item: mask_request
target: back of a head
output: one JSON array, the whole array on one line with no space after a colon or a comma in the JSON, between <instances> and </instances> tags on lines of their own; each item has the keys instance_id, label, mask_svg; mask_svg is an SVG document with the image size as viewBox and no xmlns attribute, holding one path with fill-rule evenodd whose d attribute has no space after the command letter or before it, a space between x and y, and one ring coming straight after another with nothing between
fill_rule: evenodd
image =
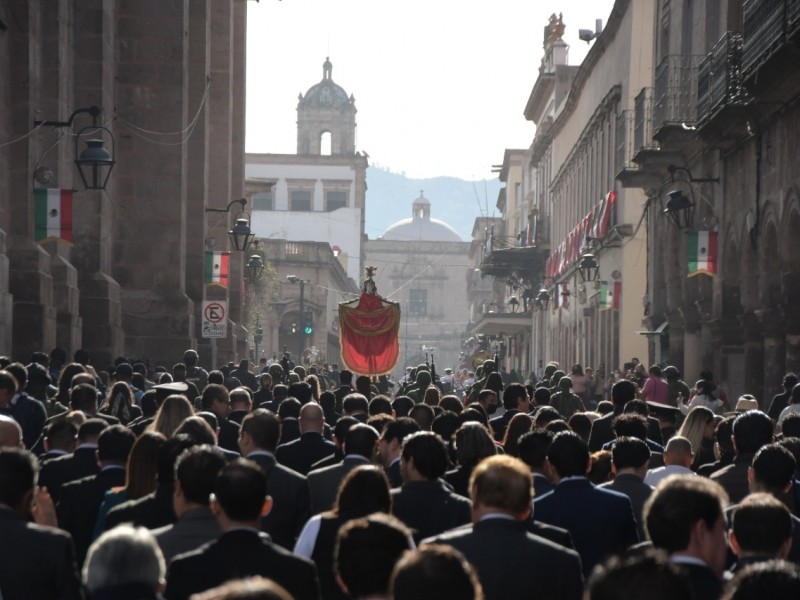
<instances>
[{"instance_id":1,"label":"back of a head","mask_svg":"<svg viewBox=\"0 0 800 600\"><path fill-rule=\"evenodd\" d=\"M58 418L51 422L45 429L45 435L47 442L49 448L70 451L74 446L78 432L78 427L72 420L64 418Z\"/></svg>"},{"instance_id":2,"label":"back of a head","mask_svg":"<svg viewBox=\"0 0 800 600\"><path fill-rule=\"evenodd\" d=\"M782 502L770 494L766 493L754 493L749 495L740 503L736 506L732 516L732 528L735 538L735 547L738 546L740 556L749 554L754 555L782 558L778 554L786 543L791 539L793 526L791 513Z\"/></svg>"},{"instance_id":3,"label":"back of a head","mask_svg":"<svg viewBox=\"0 0 800 600\"><path fill-rule=\"evenodd\" d=\"M648 426L646 418L637 413L623 413L614 419L612 427L616 436L635 437L644 441L647 437Z\"/></svg>"},{"instance_id":4,"label":"back of a head","mask_svg":"<svg viewBox=\"0 0 800 600\"><path fill-rule=\"evenodd\" d=\"M86 383L81 383L72 388L70 395L70 402L74 410L80 410L86 412L93 413L97 410L98 396L97 390L93 385Z\"/></svg>"},{"instance_id":5,"label":"back of a head","mask_svg":"<svg viewBox=\"0 0 800 600\"><path fill-rule=\"evenodd\" d=\"M560 478L575 476L586 476L590 455L586 442L572 431L562 431L555 436L547 451L547 457Z\"/></svg>"},{"instance_id":6,"label":"back of a head","mask_svg":"<svg viewBox=\"0 0 800 600\"><path fill-rule=\"evenodd\" d=\"M339 515L351 518L361 517L376 512L390 513L392 504L389 483L386 475L381 468L370 465L363 465L351 470L345 477L338 490L334 511Z\"/></svg>"},{"instance_id":7,"label":"back of a head","mask_svg":"<svg viewBox=\"0 0 800 600\"><path fill-rule=\"evenodd\" d=\"M312 400L312 390L311 385L304 381L291 383L288 388L288 395L297 399L301 405L305 405Z\"/></svg>"},{"instance_id":8,"label":"back of a head","mask_svg":"<svg viewBox=\"0 0 800 600\"><path fill-rule=\"evenodd\" d=\"M516 409L517 405L517 402L520 398L527 399L527 391L523 384L517 383L512 383L507 386L503 392L502 400L504 408L507 410L512 409Z\"/></svg>"},{"instance_id":9,"label":"back of a head","mask_svg":"<svg viewBox=\"0 0 800 600\"><path fill-rule=\"evenodd\" d=\"M551 393L548 387L540 387L535 389L533 395L534 403L538 406L546 406L550 404L551 397Z\"/></svg>"},{"instance_id":10,"label":"back of a head","mask_svg":"<svg viewBox=\"0 0 800 600\"><path fill-rule=\"evenodd\" d=\"M229 396L232 410L242 410L240 409L248 410L252 405L252 393L250 389L245 387L238 387L231 391Z\"/></svg>"},{"instance_id":11,"label":"back of a head","mask_svg":"<svg viewBox=\"0 0 800 600\"><path fill-rule=\"evenodd\" d=\"M133 527L129 525L121 525L102 534L90 547L83 569L83 580L91 595L123 585L139 585L155 592L163 585L166 571L164 557L153 534L143 527Z\"/></svg>"},{"instance_id":12,"label":"back of a head","mask_svg":"<svg viewBox=\"0 0 800 600\"><path fill-rule=\"evenodd\" d=\"M222 585L192 596L193 600L294 600L293 596L283 587L272 580L259 576L254 576L231 580Z\"/></svg>"},{"instance_id":13,"label":"back of a head","mask_svg":"<svg viewBox=\"0 0 800 600\"><path fill-rule=\"evenodd\" d=\"M361 375L356 378L355 386L357 391L363 395L368 398L371 396L371 382L369 376Z\"/></svg>"},{"instance_id":14,"label":"back of a head","mask_svg":"<svg viewBox=\"0 0 800 600\"><path fill-rule=\"evenodd\" d=\"M377 442L380 436L374 428L365 424L359 423L349 428L345 436L344 445L345 454L353 454L361 456L371 460L374 458Z\"/></svg>"},{"instance_id":15,"label":"back of a head","mask_svg":"<svg viewBox=\"0 0 800 600\"><path fill-rule=\"evenodd\" d=\"M443 476L449 464L446 446L439 436L429 431L420 431L405 438L402 449L402 458L406 460L413 459L415 468L422 476L431 481Z\"/></svg>"},{"instance_id":16,"label":"back of a head","mask_svg":"<svg viewBox=\"0 0 800 600\"><path fill-rule=\"evenodd\" d=\"M755 482L760 489L778 495L785 493L788 487L794 480L796 462L793 454L786 448L779 444L769 444L762 447L755 455L752 462L753 475Z\"/></svg>"},{"instance_id":17,"label":"back of a head","mask_svg":"<svg viewBox=\"0 0 800 600\"><path fill-rule=\"evenodd\" d=\"M334 555L335 571L347 588L348 595L353 598L382 597L388 594L390 579L395 564L409 548L410 532L402 522L389 515L377 513L366 517L349 521L339 530Z\"/></svg>"},{"instance_id":18,"label":"back of a head","mask_svg":"<svg viewBox=\"0 0 800 600\"><path fill-rule=\"evenodd\" d=\"M382 438L388 442L396 439L400 444L407 436L420 430L419 424L413 419L409 417L397 417L394 421L387 424L382 433Z\"/></svg>"},{"instance_id":19,"label":"back of a head","mask_svg":"<svg viewBox=\"0 0 800 600\"><path fill-rule=\"evenodd\" d=\"M251 461L237 459L224 467L217 478L214 488L214 496L225 514L231 521L248 522L256 521L260 517L267 494L267 485L266 476L260 467Z\"/></svg>"},{"instance_id":20,"label":"back of a head","mask_svg":"<svg viewBox=\"0 0 800 600\"><path fill-rule=\"evenodd\" d=\"M124 426L117 424L106 428L99 434L98 441L97 456L99 461L107 461L115 463L125 464L129 455L136 438L132 431Z\"/></svg>"},{"instance_id":21,"label":"back of a head","mask_svg":"<svg viewBox=\"0 0 800 600\"><path fill-rule=\"evenodd\" d=\"M628 402L636 397L637 388L633 382L624 379L617 382L612 386L611 395L613 404L617 407L623 407Z\"/></svg>"},{"instance_id":22,"label":"back of a head","mask_svg":"<svg viewBox=\"0 0 800 600\"><path fill-rule=\"evenodd\" d=\"M281 432L281 426L280 419L273 413L264 409L257 409L250 414L246 416L242 422L241 428L241 432L248 434L257 448L274 453L277 447Z\"/></svg>"},{"instance_id":23,"label":"back of a head","mask_svg":"<svg viewBox=\"0 0 800 600\"><path fill-rule=\"evenodd\" d=\"M536 410L534 426L543 428L550 422L561 419L561 416L557 409L550 406L544 406Z\"/></svg>"},{"instance_id":24,"label":"back of a head","mask_svg":"<svg viewBox=\"0 0 800 600\"><path fill-rule=\"evenodd\" d=\"M320 394L319 403L322 407L325 412L334 412L336 405L336 399L334 393L330 391L325 391Z\"/></svg>"},{"instance_id":25,"label":"back of a head","mask_svg":"<svg viewBox=\"0 0 800 600\"><path fill-rule=\"evenodd\" d=\"M771 442L773 438L773 425L771 419L763 412L756 410L750 410L736 417L733 426L733 437L737 454L753 454L758 451L761 447Z\"/></svg>"},{"instance_id":26,"label":"back of a head","mask_svg":"<svg viewBox=\"0 0 800 600\"><path fill-rule=\"evenodd\" d=\"M353 375L351 371L344 369L339 373L339 381L341 385L351 385L353 377Z\"/></svg>"},{"instance_id":27,"label":"back of a head","mask_svg":"<svg viewBox=\"0 0 800 600\"><path fill-rule=\"evenodd\" d=\"M411 410L415 404L413 399L407 396L397 396L392 402L392 407L397 418L408 416Z\"/></svg>"},{"instance_id":28,"label":"back of a head","mask_svg":"<svg viewBox=\"0 0 800 600\"><path fill-rule=\"evenodd\" d=\"M773 560L750 565L736 575L733 580L729 583L724 600L759 600L776 598L800 598L800 569L796 564L783 560Z\"/></svg>"},{"instance_id":29,"label":"back of a head","mask_svg":"<svg viewBox=\"0 0 800 600\"><path fill-rule=\"evenodd\" d=\"M392 414L393 411L391 401L387 396L379 395L374 397L370 400L368 409L369 415L386 414Z\"/></svg>"},{"instance_id":30,"label":"back of a head","mask_svg":"<svg viewBox=\"0 0 800 600\"><path fill-rule=\"evenodd\" d=\"M217 477L227 463L225 456L219 448L209 445L198 445L184 451L177 459L175 469L175 476L184 497L188 502L204 505L208 504L210 494L214 491Z\"/></svg>"},{"instance_id":31,"label":"back of a head","mask_svg":"<svg viewBox=\"0 0 800 600\"><path fill-rule=\"evenodd\" d=\"M639 469L649 463L651 452L646 443L640 439L636 437L623 436L616 439L612 449L612 461L617 470L627 469L631 468L635 469Z\"/></svg>"},{"instance_id":32,"label":"back of a head","mask_svg":"<svg viewBox=\"0 0 800 600\"><path fill-rule=\"evenodd\" d=\"M214 423L216 419L213 413L202 412L184 420L175 431L175 434L184 434L189 436L195 444L204 444L215 445L217 442L215 431L216 427L212 428L209 418L214 417Z\"/></svg>"},{"instance_id":33,"label":"back of a head","mask_svg":"<svg viewBox=\"0 0 800 600\"><path fill-rule=\"evenodd\" d=\"M38 472L38 463L34 455L23 449L15 447L0 448L0 504L4 504L14 510L18 509L26 494L33 491Z\"/></svg>"},{"instance_id":34,"label":"back of a head","mask_svg":"<svg viewBox=\"0 0 800 600\"><path fill-rule=\"evenodd\" d=\"M713 529L718 520L722 517L723 507L727 505L728 499L727 494L721 486L712 480L691 475L673 475L663 480L645 504L643 516L649 538L654 546L670 553L678 552L686 549L690 542L691 532L696 523L702 519L709 530Z\"/></svg>"},{"instance_id":35,"label":"back of a head","mask_svg":"<svg viewBox=\"0 0 800 600\"><path fill-rule=\"evenodd\" d=\"M391 596L393 600L483 600L483 591L475 571L462 554L450 546L440 545L428 545L422 547L417 551L407 551L396 565L391 578Z\"/></svg>"},{"instance_id":36,"label":"back of a head","mask_svg":"<svg viewBox=\"0 0 800 600\"><path fill-rule=\"evenodd\" d=\"M687 463L691 464L692 457L694 453L691 442L687 438L679 436L674 436L668 440L664 453L664 460L666 464L683 464Z\"/></svg>"},{"instance_id":37,"label":"back of a head","mask_svg":"<svg viewBox=\"0 0 800 600\"><path fill-rule=\"evenodd\" d=\"M435 413L432 407L426 404L416 404L409 413L409 416L416 421L422 430L430 431L432 426L433 420L435 417Z\"/></svg>"},{"instance_id":38,"label":"back of a head","mask_svg":"<svg viewBox=\"0 0 800 600\"><path fill-rule=\"evenodd\" d=\"M519 457L530 469L541 470L544 466L547 455L547 451L555 436L554 432L541 428L537 428L520 437L518 444L519 448Z\"/></svg>"},{"instance_id":39,"label":"back of a head","mask_svg":"<svg viewBox=\"0 0 800 600\"><path fill-rule=\"evenodd\" d=\"M518 518L526 516L530 510L533 491L530 469L519 459L505 455L500 455L487 458L479 463L472 472L469 485L470 494L474 504L479 504L485 508L494 509L511 514Z\"/></svg>"},{"instance_id":40,"label":"back of a head","mask_svg":"<svg viewBox=\"0 0 800 600\"><path fill-rule=\"evenodd\" d=\"M294 398L287 398L281 402L278 408L278 415L281 419L292 418L299 418L301 406L300 402Z\"/></svg>"},{"instance_id":41,"label":"back of a head","mask_svg":"<svg viewBox=\"0 0 800 600\"><path fill-rule=\"evenodd\" d=\"M102 419L96 418L89 418L80 425L78 432L78 438L80 443L96 443L102 431L108 427L108 423Z\"/></svg>"},{"instance_id":42,"label":"back of a head","mask_svg":"<svg viewBox=\"0 0 800 600\"><path fill-rule=\"evenodd\" d=\"M668 556L663 552L651 549L643 553L632 553L628 555L614 556L602 565L597 567L588 583L585 600L617 600L621 597L623 589L626 600L671 600L695 597L688 578L677 565L671 563Z\"/></svg>"},{"instance_id":43,"label":"back of a head","mask_svg":"<svg viewBox=\"0 0 800 600\"><path fill-rule=\"evenodd\" d=\"M369 402L366 396L360 393L350 393L343 400L343 412L347 415L357 413L368 414L369 408Z\"/></svg>"},{"instance_id":44,"label":"back of a head","mask_svg":"<svg viewBox=\"0 0 800 600\"><path fill-rule=\"evenodd\" d=\"M203 410L211 410L214 401L227 402L229 401L229 392L224 385L209 383L203 390L201 403Z\"/></svg>"},{"instance_id":45,"label":"back of a head","mask_svg":"<svg viewBox=\"0 0 800 600\"><path fill-rule=\"evenodd\" d=\"M468 468L472 468L485 458L493 456L497 453L497 448L487 429L482 424L475 422L466 422L460 426L456 432L455 438L456 458L460 466Z\"/></svg>"},{"instance_id":46,"label":"back of a head","mask_svg":"<svg viewBox=\"0 0 800 600\"><path fill-rule=\"evenodd\" d=\"M164 484L174 482L174 468L178 458L184 451L196 444L187 434L177 434L166 441L158 450L158 470L157 477L159 484Z\"/></svg>"}]
</instances>

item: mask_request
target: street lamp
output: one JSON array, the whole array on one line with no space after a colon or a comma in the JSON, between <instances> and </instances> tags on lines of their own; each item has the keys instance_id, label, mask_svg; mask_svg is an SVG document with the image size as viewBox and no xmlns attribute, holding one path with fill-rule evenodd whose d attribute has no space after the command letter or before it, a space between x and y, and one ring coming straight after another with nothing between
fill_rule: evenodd
<instances>
[{"instance_id":1,"label":"street lamp","mask_svg":"<svg viewBox=\"0 0 800 600\"><path fill-rule=\"evenodd\" d=\"M234 226L228 232L229 238L234 249L240 251L244 252L249 249L255 238L255 233L251 232L249 216L245 209L247 201L245 198L231 200L225 208L206 208L205 212L222 213L229 213L231 208L235 204L240 204L240 208L236 216Z\"/></svg>"},{"instance_id":2,"label":"street lamp","mask_svg":"<svg viewBox=\"0 0 800 600\"><path fill-rule=\"evenodd\" d=\"M592 282L599 279L599 265L593 254L587 253L582 256L579 265L579 271L582 282Z\"/></svg>"},{"instance_id":3,"label":"street lamp","mask_svg":"<svg viewBox=\"0 0 800 600\"><path fill-rule=\"evenodd\" d=\"M246 279L250 282L254 282L260 278L264 270L265 266L263 260L260 255L256 254L251 256L246 265Z\"/></svg>"},{"instance_id":4,"label":"street lamp","mask_svg":"<svg viewBox=\"0 0 800 600\"><path fill-rule=\"evenodd\" d=\"M297 355L300 361L305 347L305 322L304 299L304 292L305 280L292 274L287 276L286 278L291 284L300 283L299 308L299 321L297 329L299 333L299 341L298 345L299 351Z\"/></svg>"},{"instance_id":5,"label":"street lamp","mask_svg":"<svg viewBox=\"0 0 800 600\"><path fill-rule=\"evenodd\" d=\"M98 124L97 119L101 112L100 108L96 106L77 109L70 116L67 121L34 121L34 126L50 126L56 128L71 128L77 115L82 114L89 114L92 118L92 125L82 128L75 136L75 162L85 189L98 190L105 189L114 165L115 140L112 132L107 128ZM91 134L102 136L86 140L86 148L79 152L79 146L81 139ZM105 137L109 139L111 147L110 153L104 146Z\"/></svg>"},{"instance_id":6,"label":"street lamp","mask_svg":"<svg viewBox=\"0 0 800 600\"><path fill-rule=\"evenodd\" d=\"M547 289L545 288L541 288L538 293L535 299L537 306L542 310L547 310L551 297Z\"/></svg>"},{"instance_id":7,"label":"street lamp","mask_svg":"<svg viewBox=\"0 0 800 600\"><path fill-rule=\"evenodd\" d=\"M673 225L680 231L692 229L696 205L693 183L718 183L720 178L694 178L688 168L669 165L668 170L671 179L663 186L671 188L665 194L667 199L661 212L670 218ZM678 172L684 173L682 177L675 177Z\"/></svg>"}]
</instances>

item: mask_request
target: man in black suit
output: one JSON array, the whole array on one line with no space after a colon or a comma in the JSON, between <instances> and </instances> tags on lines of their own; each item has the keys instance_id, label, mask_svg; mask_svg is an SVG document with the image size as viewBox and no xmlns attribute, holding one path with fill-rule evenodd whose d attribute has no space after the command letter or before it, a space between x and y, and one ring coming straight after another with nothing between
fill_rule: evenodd
<instances>
[{"instance_id":1,"label":"man in black suit","mask_svg":"<svg viewBox=\"0 0 800 600\"><path fill-rule=\"evenodd\" d=\"M300 435L299 419L301 406L300 402L295 398L288 397L281 402L277 412L281 422L281 437L278 445L282 445L293 441L299 439Z\"/></svg>"},{"instance_id":2,"label":"man in black suit","mask_svg":"<svg viewBox=\"0 0 800 600\"><path fill-rule=\"evenodd\" d=\"M535 597L580 600L583 588L580 558L578 554L527 532L524 524L531 512L532 487L528 468L521 460L508 456L493 456L482 461L473 472L471 480L472 512L472 525L459 528L425 540L423 544L448 544L459 550L476 569L487 600L521 600Z\"/></svg>"},{"instance_id":3,"label":"man in black suit","mask_svg":"<svg viewBox=\"0 0 800 600\"><path fill-rule=\"evenodd\" d=\"M230 411L230 399L229 392L224 385L214 384L208 384L205 388L202 394L202 409L213 413L217 416L219 427L218 442L219 446L231 451L238 451L239 425L228 419Z\"/></svg>"},{"instance_id":4,"label":"man in black suit","mask_svg":"<svg viewBox=\"0 0 800 600\"><path fill-rule=\"evenodd\" d=\"M636 520L638 533L641 540L645 539L644 521L642 517L644 504L653 492L653 488L644 482L650 460L650 450L642 440L634 437L618 437L612 449L612 470L616 476L612 481L601 484L601 488L618 492L624 494L630 498Z\"/></svg>"},{"instance_id":5,"label":"man in black suit","mask_svg":"<svg viewBox=\"0 0 800 600\"><path fill-rule=\"evenodd\" d=\"M299 420L300 438L291 442L278 446L275 455L278 462L291 469L306 476L312 464L334 453L336 448L333 443L324 439L322 434L324 427L324 415L320 406L315 403L308 403L301 408Z\"/></svg>"},{"instance_id":6,"label":"man in black suit","mask_svg":"<svg viewBox=\"0 0 800 600\"><path fill-rule=\"evenodd\" d=\"M532 480L536 497L540 497L553 490L555 486L552 482L552 469L547 459L547 451L555 435L552 431L546 429L538 428L521 436L519 440L519 458L528 466L532 473Z\"/></svg>"},{"instance_id":7,"label":"man in black suit","mask_svg":"<svg viewBox=\"0 0 800 600\"><path fill-rule=\"evenodd\" d=\"M729 538L731 548L737 559L735 564L730 570L731 577L749 566L772 560L789 560L789 551L793 543L792 537L793 525L792 516L787 507L771 494L765 493L755 493L749 495L731 511Z\"/></svg>"},{"instance_id":8,"label":"man in black suit","mask_svg":"<svg viewBox=\"0 0 800 600\"><path fill-rule=\"evenodd\" d=\"M209 507L209 498L213 490L217 477L227 463L227 459L218 447L209 445L200 445L185 450L178 458L175 468L176 476L173 506L178 521L152 531L167 563L179 554L194 550L203 545L218 538L222 532L217 521Z\"/></svg>"},{"instance_id":9,"label":"man in black suit","mask_svg":"<svg viewBox=\"0 0 800 600\"><path fill-rule=\"evenodd\" d=\"M592 424L589 440L589 450L593 452L601 450L604 444L614 439L614 433L612 427L614 419L623 413L626 404L630 401L636 399L637 386L632 382L627 380L620 380L612 386L611 399L614 406L614 411L594 420ZM658 420L648 416L648 422L647 437L659 444L661 439L661 432Z\"/></svg>"},{"instance_id":10,"label":"man in black suit","mask_svg":"<svg viewBox=\"0 0 800 600\"><path fill-rule=\"evenodd\" d=\"M644 518L648 535L654 546L670 554L671 561L679 565L689 577L695 598L702 600L719 598L723 590L722 578L727 556L726 529L723 509L728 500L724 488L712 481L698 476L674 475L661 482L645 506Z\"/></svg>"},{"instance_id":11,"label":"man in black suit","mask_svg":"<svg viewBox=\"0 0 800 600\"><path fill-rule=\"evenodd\" d=\"M312 513L316 514L333 509L341 482L350 471L358 466L371 464L375 461L377 444L379 436L376 430L371 426L359 423L350 428L346 434L343 447L345 455L342 461L338 464L310 471L307 477L310 492Z\"/></svg>"},{"instance_id":12,"label":"man in black suit","mask_svg":"<svg viewBox=\"0 0 800 600\"><path fill-rule=\"evenodd\" d=\"M127 459L135 440L134 434L122 425L114 425L103 430L98 439L96 458L100 470L97 474L66 483L61 489L61 498L57 506L57 512L59 527L70 533L75 543L78 565L82 564L91 542L100 506L104 498L105 492L114 487L120 487L125 485Z\"/></svg>"},{"instance_id":13,"label":"man in black suit","mask_svg":"<svg viewBox=\"0 0 800 600\"><path fill-rule=\"evenodd\" d=\"M109 530L119 524L129 522L134 525L154 529L174 523L177 518L174 511L173 504L175 465L178 458L183 452L195 444L194 440L185 434L176 434L159 448L157 458L157 478L158 484L155 491L140 498L126 501L110 510L106 518L105 529Z\"/></svg>"},{"instance_id":14,"label":"man in black suit","mask_svg":"<svg viewBox=\"0 0 800 600\"><path fill-rule=\"evenodd\" d=\"M403 486L392 490L393 514L402 521L412 530L416 541L436 535L453 528L470 522L471 514L471 506L469 500L454 493L448 485L442 481L448 465L447 447L438 435L428 431L421 431L407 436L403 443L401 458L401 470L403 477Z\"/></svg>"},{"instance_id":15,"label":"man in black suit","mask_svg":"<svg viewBox=\"0 0 800 600\"><path fill-rule=\"evenodd\" d=\"M46 488L55 503L59 502L61 489L65 483L93 475L99 472L96 455L98 440L101 433L108 425L103 419L89 419L80 426L78 433L78 444L73 453L47 461L42 467L39 477L39 485Z\"/></svg>"},{"instance_id":16,"label":"man in black suit","mask_svg":"<svg viewBox=\"0 0 800 600\"><path fill-rule=\"evenodd\" d=\"M92 383L79 383L73 386L70 392L70 409L82 411L89 419L102 419L108 425L120 424L120 420L113 416L98 412L98 399L99 397L97 388ZM87 373L76 375L73 380L79 379L84 376L88 379L93 381L92 376Z\"/></svg>"},{"instance_id":17,"label":"man in black suit","mask_svg":"<svg viewBox=\"0 0 800 600\"><path fill-rule=\"evenodd\" d=\"M258 382L255 375L250 370L250 364L248 359L242 359L237 368L231 371L231 375L239 380L243 386L248 387L252 392L256 392L259 388Z\"/></svg>"},{"instance_id":18,"label":"man in black suit","mask_svg":"<svg viewBox=\"0 0 800 600\"><path fill-rule=\"evenodd\" d=\"M556 435L547 453L557 485L553 491L536 499L534 503L534 519L565 529L571 533L576 548L581 557L584 575L588 577L594 567L609 555L622 551L639 541L631 502L625 495L595 487L586 477L591 465L591 457L585 442L575 432L563 431Z\"/></svg>"},{"instance_id":19,"label":"man in black suit","mask_svg":"<svg viewBox=\"0 0 800 600\"><path fill-rule=\"evenodd\" d=\"M52 421L45 429L43 447L45 452L39 456L39 462L42 466L46 461L73 453L78 442L78 425L70 418L62 418Z\"/></svg>"},{"instance_id":20,"label":"man in black suit","mask_svg":"<svg viewBox=\"0 0 800 600\"><path fill-rule=\"evenodd\" d=\"M217 586L231 579L252 576L266 577L286 588L295 600L318 600L320 596L319 583L315 565L309 560L295 556L270 541L269 537L259 531L260 517L269 510L271 502L267 494L267 480L262 470L251 461L238 460L225 466L217 480L211 502L211 508L224 532L220 538L194 551L175 557L168 569L165 597L170 600L184 600L194 594Z\"/></svg>"},{"instance_id":21,"label":"man in black suit","mask_svg":"<svg viewBox=\"0 0 800 600\"><path fill-rule=\"evenodd\" d=\"M253 407L253 403L252 392L247 388L243 386L230 391L230 409L229 420L241 426L241 423L245 416L251 412Z\"/></svg>"},{"instance_id":22,"label":"man in black suit","mask_svg":"<svg viewBox=\"0 0 800 600\"><path fill-rule=\"evenodd\" d=\"M267 478L267 491L272 499L272 508L268 514L261 519L261 530L268 533L274 542L288 549L292 548L301 529L310 516L310 500L306 477L278 463L275 457L275 453L280 434L280 421L274 414L263 409L257 409L243 420L239 443L242 455L257 464L264 472Z\"/></svg>"},{"instance_id":23,"label":"man in black suit","mask_svg":"<svg viewBox=\"0 0 800 600\"><path fill-rule=\"evenodd\" d=\"M311 471L340 463L344 457L343 445L347 432L353 425L360 423L353 417L342 417L338 419L333 427L333 442L336 448L335 453L318 461L311 466ZM328 425L327 420L326 416L326 425ZM325 409L323 408L323 414Z\"/></svg>"},{"instance_id":24,"label":"man in black suit","mask_svg":"<svg viewBox=\"0 0 800 600\"><path fill-rule=\"evenodd\" d=\"M36 495L38 504L47 502L35 489L37 466L36 458L30 453L20 448L0 448L0 541L0 592L4 600L26 600L36 598L56 598L66 600L80 599L82 596L72 541L69 534L53 527L43 526L30 522L31 517L38 521L42 521L42 506L31 512Z\"/></svg>"},{"instance_id":25,"label":"man in black suit","mask_svg":"<svg viewBox=\"0 0 800 600\"><path fill-rule=\"evenodd\" d=\"M333 391L336 401L336 412L343 415L343 401L346 396L353 392L353 390L351 386L353 381L353 373L346 369L343 369L339 374L339 387Z\"/></svg>"},{"instance_id":26,"label":"man in black suit","mask_svg":"<svg viewBox=\"0 0 800 600\"><path fill-rule=\"evenodd\" d=\"M342 413L343 416L351 416L360 422L365 423L369 417L369 399L362 393L355 392L350 394L349 394L344 398L342 408L343 412Z\"/></svg>"},{"instance_id":27,"label":"man in black suit","mask_svg":"<svg viewBox=\"0 0 800 600\"><path fill-rule=\"evenodd\" d=\"M419 424L413 419L409 417L399 417L385 426L381 435L378 446L378 457L387 475L391 488L400 487L403 483L400 466L403 441L407 436L421 430Z\"/></svg>"},{"instance_id":28,"label":"man in black suit","mask_svg":"<svg viewBox=\"0 0 800 600\"><path fill-rule=\"evenodd\" d=\"M520 412L529 413L531 409L531 402L526 389L521 383L512 383L507 386L503 392L503 405L505 410L503 414L490 420L491 431L493 431L495 440L502 441L508 424L512 417Z\"/></svg>"},{"instance_id":29,"label":"man in black suit","mask_svg":"<svg viewBox=\"0 0 800 600\"><path fill-rule=\"evenodd\" d=\"M8 407L9 415L19 423L23 432L23 442L26 448L32 449L42 434L47 418L46 409L40 401L28 395L26 389L28 376L26 367L20 363L11 363L5 368L17 381L18 387L11 399Z\"/></svg>"}]
</instances>

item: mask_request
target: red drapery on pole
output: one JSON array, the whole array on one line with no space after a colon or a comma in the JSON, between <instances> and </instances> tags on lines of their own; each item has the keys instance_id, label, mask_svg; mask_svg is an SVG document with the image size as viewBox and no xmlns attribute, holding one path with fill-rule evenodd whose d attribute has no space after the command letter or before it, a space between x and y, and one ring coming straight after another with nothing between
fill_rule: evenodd
<instances>
[{"instance_id":1,"label":"red drapery on pole","mask_svg":"<svg viewBox=\"0 0 800 600\"><path fill-rule=\"evenodd\" d=\"M400 309L399 304L387 301L378 296L364 293L359 299L339 304L339 315L341 354L344 365L353 372L368 375L380 375L389 373L395 366L399 356L399 339Z\"/></svg>"}]
</instances>

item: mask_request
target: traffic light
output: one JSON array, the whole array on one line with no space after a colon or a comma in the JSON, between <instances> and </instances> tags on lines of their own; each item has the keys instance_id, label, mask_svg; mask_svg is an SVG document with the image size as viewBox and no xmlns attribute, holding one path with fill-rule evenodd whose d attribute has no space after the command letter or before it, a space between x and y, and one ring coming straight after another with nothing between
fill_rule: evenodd
<instances>
[{"instance_id":1,"label":"traffic light","mask_svg":"<svg viewBox=\"0 0 800 600\"><path fill-rule=\"evenodd\" d=\"M311 335L313 332L313 325L309 323L308 322L305 326L305 327L304 331L306 335Z\"/></svg>"},{"instance_id":2,"label":"traffic light","mask_svg":"<svg viewBox=\"0 0 800 600\"><path fill-rule=\"evenodd\" d=\"M292 322L290 327L291 331L292 334L296 333L297 329L297 324L294 322Z\"/></svg>"}]
</instances>

